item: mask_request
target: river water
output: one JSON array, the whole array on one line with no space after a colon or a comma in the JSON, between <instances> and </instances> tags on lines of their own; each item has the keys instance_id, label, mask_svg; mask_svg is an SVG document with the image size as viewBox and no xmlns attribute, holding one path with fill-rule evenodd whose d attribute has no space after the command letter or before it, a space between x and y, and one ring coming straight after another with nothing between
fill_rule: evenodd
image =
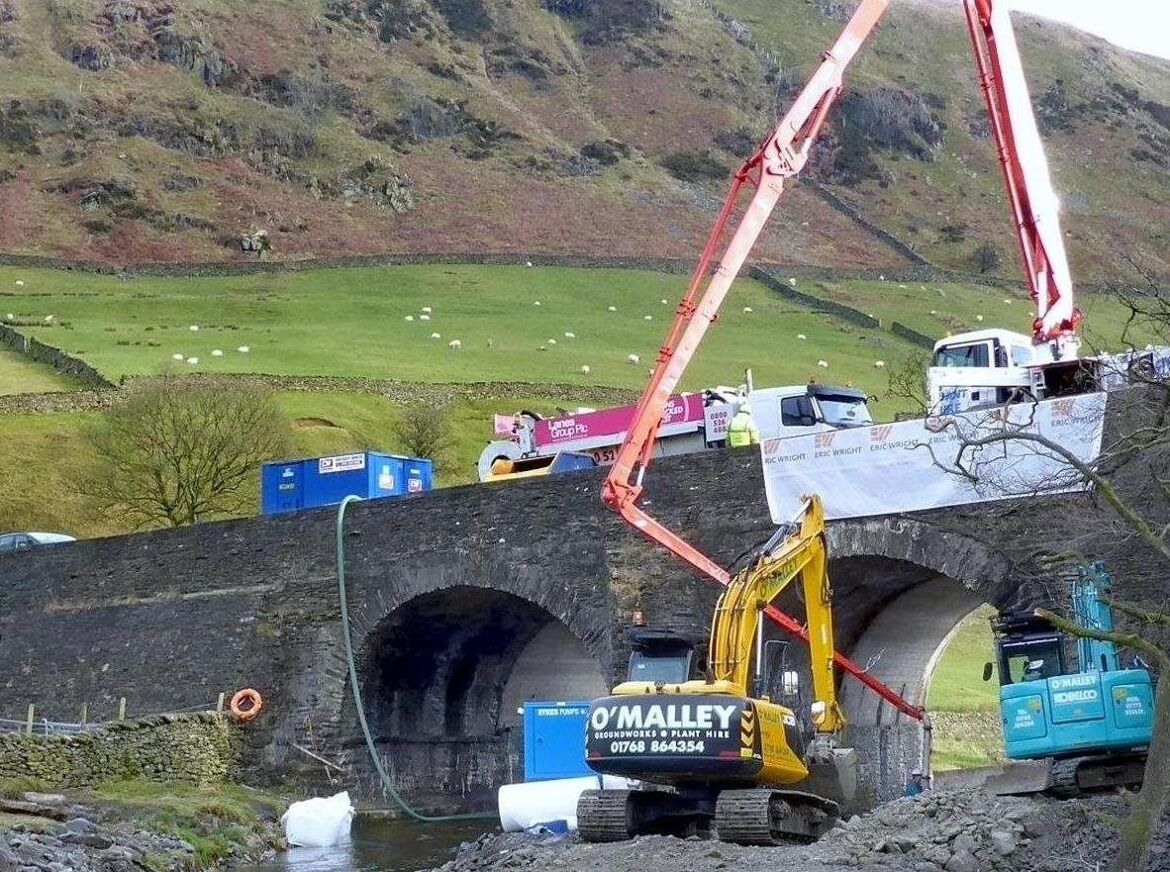
<instances>
[{"instance_id":1,"label":"river water","mask_svg":"<svg viewBox=\"0 0 1170 872\"><path fill-rule=\"evenodd\" d=\"M473 841L486 832L497 830L490 820L426 824L396 819L388 819L363 815L355 820L350 845L331 848L293 848L269 864L245 867L239 872L408 872L440 866L453 857L453 853L463 841Z\"/></svg>"}]
</instances>

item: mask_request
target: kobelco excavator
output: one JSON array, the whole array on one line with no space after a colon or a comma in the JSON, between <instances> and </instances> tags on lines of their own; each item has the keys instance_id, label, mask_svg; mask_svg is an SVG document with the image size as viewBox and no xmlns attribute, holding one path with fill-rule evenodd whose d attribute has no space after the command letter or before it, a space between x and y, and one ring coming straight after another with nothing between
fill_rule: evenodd
<instances>
[{"instance_id":1,"label":"kobelco excavator","mask_svg":"<svg viewBox=\"0 0 1170 872\"><path fill-rule=\"evenodd\" d=\"M850 798L856 787L856 752L837 747L837 736L846 721L837 701L833 667L834 646L823 510L819 497L807 496L799 517L779 530L746 569L734 575L718 599L711 626L706 678L691 679L691 650L678 645L656 644L636 645L627 680L591 704L586 731L586 763L597 772L642 780L672 788L586 791L580 799L577 813L580 835L587 841L620 841L645 832L683 833L708 830L713 821L720 839L742 844L771 845L783 840L818 838L837 818L838 803L827 797ZM799 713L780 703L786 671L764 653L762 611L799 577L806 610L815 703L811 705L812 738L806 741ZM807 790L783 788L799 783Z\"/></svg>"}]
</instances>

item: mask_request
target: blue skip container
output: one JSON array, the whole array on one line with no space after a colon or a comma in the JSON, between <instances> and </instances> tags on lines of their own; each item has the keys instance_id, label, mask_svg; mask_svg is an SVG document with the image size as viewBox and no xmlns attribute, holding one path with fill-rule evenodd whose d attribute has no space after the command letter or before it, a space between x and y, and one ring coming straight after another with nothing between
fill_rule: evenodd
<instances>
[{"instance_id":1,"label":"blue skip container","mask_svg":"<svg viewBox=\"0 0 1170 872\"><path fill-rule=\"evenodd\" d=\"M262 467L261 484L261 514L269 515L334 505L351 494L367 499L397 497L431 490L433 485L432 460L372 452L356 453L267 463Z\"/></svg>"}]
</instances>

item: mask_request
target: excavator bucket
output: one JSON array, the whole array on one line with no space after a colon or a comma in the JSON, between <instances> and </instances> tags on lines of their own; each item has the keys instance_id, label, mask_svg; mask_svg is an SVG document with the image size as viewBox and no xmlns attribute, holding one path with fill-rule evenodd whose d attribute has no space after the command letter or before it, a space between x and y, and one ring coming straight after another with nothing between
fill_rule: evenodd
<instances>
[{"instance_id":1,"label":"excavator bucket","mask_svg":"<svg viewBox=\"0 0 1170 872\"><path fill-rule=\"evenodd\" d=\"M1001 771L990 773L983 785L987 792L994 795L1025 795L1043 793L1048 788L1052 761L1040 760L1038 761L1006 761Z\"/></svg>"},{"instance_id":2,"label":"excavator bucket","mask_svg":"<svg viewBox=\"0 0 1170 872\"><path fill-rule=\"evenodd\" d=\"M857 800L859 780L859 756L854 748L835 748L808 762L809 776L800 786L802 790L833 801L843 810L853 809Z\"/></svg>"}]
</instances>

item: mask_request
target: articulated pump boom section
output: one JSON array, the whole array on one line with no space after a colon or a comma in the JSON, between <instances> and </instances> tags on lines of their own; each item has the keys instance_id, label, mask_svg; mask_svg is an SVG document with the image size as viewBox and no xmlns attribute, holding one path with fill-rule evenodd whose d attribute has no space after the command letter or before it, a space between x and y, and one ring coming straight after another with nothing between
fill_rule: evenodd
<instances>
[{"instance_id":1,"label":"articulated pump boom section","mask_svg":"<svg viewBox=\"0 0 1170 872\"><path fill-rule=\"evenodd\" d=\"M657 356L655 366L603 486L602 500L635 528L720 584L727 585L731 577L727 571L652 517L638 505L643 478L654 455L656 437L665 409L685 370L780 197L786 180L796 177L807 161L810 149L840 89L843 72L888 5L888 0L862 0L845 28L777 127L737 172L730 191L677 310L676 318ZM923 712L838 652L833 662L906 714L921 719ZM750 181L757 189L712 274L712 265L743 188ZM765 616L788 632L807 641L808 635L801 623L769 603L762 608Z\"/></svg>"},{"instance_id":2,"label":"articulated pump boom section","mask_svg":"<svg viewBox=\"0 0 1170 872\"><path fill-rule=\"evenodd\" d=\"M796 523L781 530L748 567L733 578L719 598L711 625L706 676L698 678L690 648L679 642L670 645L669 634L650 634L632 655L628 680L591 705L586 730L586 763L597 772L671 785L675 790L587 790L577 806L581 837L590 841L624 840L640 833L704 831L714 822L721 839L744 844L774 844L780 838L817 838L834 823L838 806L832 798L850 800L856 786L855 753L837 747L837 735L846 722L836 699L832 621L823 511L818 497L811 496ZM806 744L801 714L787 704L784 664L765 653L761 610L799 577L808 617L812 678L816 699L810 711L814 734ZM771 787L808 782L811 793Z\"/></svg>"}]
</instances>

